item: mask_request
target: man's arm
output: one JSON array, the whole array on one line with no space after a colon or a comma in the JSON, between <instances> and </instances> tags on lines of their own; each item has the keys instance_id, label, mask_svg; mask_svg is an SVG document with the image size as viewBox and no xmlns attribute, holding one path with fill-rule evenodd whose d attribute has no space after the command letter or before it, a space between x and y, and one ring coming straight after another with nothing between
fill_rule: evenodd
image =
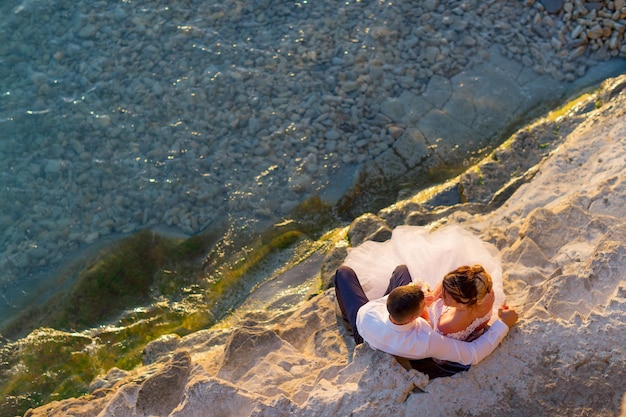
<instances>
[{"instance_id":1,"label":"man's arm","mask_svg":"<svg viewBox=\"0 0 626 417\"><path fill-rule=\"evenodd\" d=\"M462 342L442 335L434 331L430 334L428 346L425 354L433 358L451 361L467 365L471 364L474 365L480 362L494 350L507 334L509 329L517 322L518 316L515 310L511 309L504 304L498 311L499 318L487 331L477 339L471 342Z\"/></svg>"},{"instance_id":2,"label":"man's arm","mask_svg":"<svg viewBox=\"0 0 626 417\"><path fill-rule=\"evenodd\" d=\"M509 330L508 326L498 319L485 333L475 340L471 342L465 342L450 338L433 331L428 339L428 345L423 356L460 363L466 365L474 365L480 362L492 352L504 338Z\"/></svg>"}]
</instances>

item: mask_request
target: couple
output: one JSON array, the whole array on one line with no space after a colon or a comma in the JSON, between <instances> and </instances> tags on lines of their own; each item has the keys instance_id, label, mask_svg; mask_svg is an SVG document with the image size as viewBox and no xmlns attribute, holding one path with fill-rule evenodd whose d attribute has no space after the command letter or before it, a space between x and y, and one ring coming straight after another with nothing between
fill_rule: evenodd
<instances>
[{"instance_id":1,"label":"couple","mask_svg":"<svg viewBox=\"0 0 626 417\"><path fill-rule=\"evenodd\" d=\"M406 358L412 367L426 373L432 378L451 375L468 369L470 364L476 364L492 352L518 319L516 311L501 307L503 299L501 272L496 250L458 226L449 226L431 233L426 228L405 226L396 229L388 242L367 242L352 250L335 275L335 289L344 320L350 327L357 344L366 341L371 347L395 355L406 365ZM384 268L394 271L388 280L383 272ZM492 312L497 312L498 320L491 322ZM489 275L483 265L488 265L493 272ZM389 268L393 262L397 267Z\"/></svg>"}]
</instances>

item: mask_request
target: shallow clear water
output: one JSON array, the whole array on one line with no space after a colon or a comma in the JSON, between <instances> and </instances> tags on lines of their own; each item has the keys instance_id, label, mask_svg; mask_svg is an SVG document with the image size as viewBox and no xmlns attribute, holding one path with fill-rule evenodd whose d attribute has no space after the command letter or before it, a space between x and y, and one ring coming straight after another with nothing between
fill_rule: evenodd
<instances>
[{"instance_id":1,"label":"shallow clear water","mask_svg":"<svg viewBox=\"0 0 626 417\"><path fill-rule=\"evenodd\" d=\"M80 2L27 0L1 4L0 38L0 227L3 231L0 241L0 311L3 317L38 298L56 268L88 246L148 227L183 235L197 233L228 217L242 223L274 220L326 185L329 171L337 167L337 154L317 143L301 128L326 109L313 109L323 92L332 92L324 80L326 64L288 62L304 40L304 28L314 31L315 11L303 11L305 3L286 3L278 11L270 10L268 2L206 2L86 1ZM302 100L310 108L301 111Z\"/></svg>"},{"instance_id":2,"label":"shallow clear water","mask_svg":"<svg viewBox=\"0 0 626 417\"><path fill-rule=\"evenodd\" d=\"M86 246L147 227L162 227L179 234L190 234L203 230L228 214L246 218L249 207L239 207L238 201L247 198L249 186L267 186L279 161L248 161L254 142L231 132L240 130L230 109L242 99L250 112L260 101L255 82L242 89L242 77L263 77L264 69L246 69L239 56L254 51L256 56L271 56L273 51L251 41L252 31L217 31L195 16L195 5L185 3L119 2L74 2L29 0L13 4L5 2L0 23L0 179L2 240L0 258L3 313L35 299L38 284L49 277L49 272ZM204 8L204 13L230 13L219 2ZM271 99L271 91L263 99Z\"/></svg>"},{"instance_id":3,"label":"shallow clear water","mask_svg":"<svg viewBox=\"0 0 626 417\"><path fill-rule=\"evenodd\" d=\"M249 228L281 219L302 201L316 194L334 202L353 184L358 166L379 156L391 147L394 140L379 109L384 100L407 91L419 95L432 75L449 76L483 57L482 45L498 27L489 24L472 50L462 46L467 32L463 23L451 30L454 18L481 20L475 12L491 21L488 13L516 16L516 6L495 2L488 7L466 8L450 15L445 8L428 13L411 3L241 0L211 1L112 1L27 0L0 3L0 247L0 316L5 318L56 290L61 283L51 281L58 269L95 247L148 227L185 237L209 229L224 220L243 233ZM425 45L448 55L436 65L423 65L417 55ZM439 22L448 25L443 32L433 26Z\"/></svg>"}]
</instances>

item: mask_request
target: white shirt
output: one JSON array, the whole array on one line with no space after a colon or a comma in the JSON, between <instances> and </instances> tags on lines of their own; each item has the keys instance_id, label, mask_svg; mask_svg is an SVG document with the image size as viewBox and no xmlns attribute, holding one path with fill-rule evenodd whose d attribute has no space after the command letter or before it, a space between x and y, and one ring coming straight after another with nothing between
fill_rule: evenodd
<instances>
[{"instance_id":1,"label":"white shirt","mask_svg":"<svg viewBox=\"0 0 626 417\"><path fill-rule=\"evenodd\" d=\"M417 359L432 358L450 361L466 365L478 363L491 353L508 333L509 327L500 320L496 320L484 334L472 342L465 342L446 337L434 331L426 320L420 318L410 323L402 325L396 325L389 320L389 315L386 305L387 296L366 303L358 310L356 323L357 331L372 348L394 355L409 359Z\"/></svg>"}]
</instances>

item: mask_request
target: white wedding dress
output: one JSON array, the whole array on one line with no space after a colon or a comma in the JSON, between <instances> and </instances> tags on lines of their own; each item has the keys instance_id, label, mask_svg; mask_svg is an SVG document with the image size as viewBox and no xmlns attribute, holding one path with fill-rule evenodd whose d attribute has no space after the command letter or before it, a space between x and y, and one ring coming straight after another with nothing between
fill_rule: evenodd
<instances>
[{"instance_id":1,"label":"white wedding dress","mask_svg":"<svg viewBox=\"0 0 626 417\"><path fill-rule=\"evenodd\" d=\"M423 281L433 288L440 282L447 273L463 265L481 265L492 277L495 298L492 317L497 319L497 309L505 300L502 282L502 269L497 249L492 245L481 240L470 232L457 225L445 225L431 232L429 228L418 226L399 226L393 230L391 239L384 242L367 241L356 247L349 249L343 264L353 268L369 300L382 297L387 289L392 272L398 265L406 264L413 281Z\"/></svg>"}]
</instances>

